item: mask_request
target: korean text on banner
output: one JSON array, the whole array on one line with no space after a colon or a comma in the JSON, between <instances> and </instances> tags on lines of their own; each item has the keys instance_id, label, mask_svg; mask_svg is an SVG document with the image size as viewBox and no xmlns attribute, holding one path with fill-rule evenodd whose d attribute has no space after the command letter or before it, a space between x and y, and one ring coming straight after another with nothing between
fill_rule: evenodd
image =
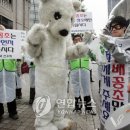
<instances>
[{"instance_id":1,"label":"korean text on banner","mask_svg":"<svg viewBox=\"0 0 130 130\"><path fill-rule=\"evenodd\" d=\"M25 40L26 35L26 31L20 30L15 30L7 29L4 31L0 31L0 59L20 59L21 57L21 45L22 45L24 40Z\"/></svg>"},{"instance_id":2,"label":"korean text on banner","mask_svg":"<svg viewBox=\"0 0 130 130\"><path fill-rule=\"evenodd\" d=\"M87 31L93 31L93 26L92 17L92 13L90 12L77 12L75 17L75 21L71 31L71 33L83 33Z\"/></svg>"}]
</instances>

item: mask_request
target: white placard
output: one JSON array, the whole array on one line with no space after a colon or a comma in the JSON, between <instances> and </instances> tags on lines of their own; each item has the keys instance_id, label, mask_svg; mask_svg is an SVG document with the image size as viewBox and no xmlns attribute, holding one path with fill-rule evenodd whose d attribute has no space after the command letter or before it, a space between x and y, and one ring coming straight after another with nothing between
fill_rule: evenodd
<instances>
[{"instance_id":1,"label":"white placard","mask_svg":"<svg viewBox=\"0 0 130 130\"><path fill-rule=\"evenodd\" d=\"M87 31L93 31L93 27L92 14L91 12L77 12L75 18L76 16L75 21L71 30L71 33L83 33Z\"/></svg>"},{"instance_id":2,"label":"white placard","mask_svg":"<svg viewBox=\"0 0 130 130\"><path fill-rule=\"evenodd\" d=\"M25 39L26 35L26 31L20 30L15 30L7 29L3 31L0 31L0 59L21 59L21 46L23 43Z\"/></svg>"}]
</instances>

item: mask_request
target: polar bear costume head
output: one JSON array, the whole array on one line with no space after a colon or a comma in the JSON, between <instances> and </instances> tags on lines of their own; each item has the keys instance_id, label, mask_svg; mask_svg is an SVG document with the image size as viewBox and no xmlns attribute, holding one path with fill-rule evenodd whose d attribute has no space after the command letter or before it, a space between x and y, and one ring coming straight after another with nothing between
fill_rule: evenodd
<instances>
[{"instance_id":1,"label":"polar bear costume head","mask_svg":"<svg viewBox=\"0 0 130 130\"><path fill-rule=\"evenodd\" d=\"M39 11L39 17L40 23L48 26L48 30L51 34L52 35L57 38L62 38L66 37L70 33L72 25L74 20L75 14L76 11L79 10L80 6L81 3L77 0L78 1L74 0L40 0Z\"/></svg>"}]
</instances>

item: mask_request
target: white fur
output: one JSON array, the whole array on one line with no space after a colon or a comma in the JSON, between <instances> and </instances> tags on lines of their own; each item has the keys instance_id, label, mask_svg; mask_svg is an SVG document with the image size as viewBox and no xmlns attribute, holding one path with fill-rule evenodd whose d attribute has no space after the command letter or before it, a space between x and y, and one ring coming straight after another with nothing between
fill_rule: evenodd
<instances>
[{"instance_id":1,"label":"white fur","mask_svg":"<svg viewBox=\"0 0 130 130\"><path fill-rule=\"evenodd\" d=\"M72 41L70 35L71 28L75 13L79 6L80 5L78 1L72 2L72 0L41 0L39 13L40 19L40 24L35 24L28 33L27 40L28 45L27 50L31 57L35 58L36 70L35 74L36 80L35 78L36 90L36 97L39 97L45 95L49 96L51 100L51 108L50 112L39 119L36 118L35 126L37 130L56 130L56 129L49 128L49 123L54 123L56 128L62 128L67 127L68 124L69 126L70 120L66 119L64 119L64 114L57 113L58 107L56 103L57 98L58 99L65 99L67 95L67 70L66 59L71 59L80 57L86 54L89 49L82 43L78 45L74 46L74 44L72 47ZM55 12L59 12L61 16L61 18L57 20L54 18ZM69 33L68 34L64 36L60 34L61 33L59 32L64 30Z\"/></svg>"},{"instance_id":2,"label":"white fur","mask_svg":"<svg viewBox=\"0 0 130 130\"><path fill-rule=\"evenodd\" d=\"M68 119L64 119L60 121L55 121L54 123L58 128L60 130L65 129L63 128L68 127L68 122L71 123L72 121Z\"/></svg>"},{"instance_id":3,"label":"white fur","mask_svg":"<svg viewBox=\"0 0 130 130\"><path fill-rule=\"evenodd\" d=\"M44 127L37 127L37 129L35 130L58 130L58 128L54 125L51 123L49 124L43 128Z\"/></svg>"}]
</instances>

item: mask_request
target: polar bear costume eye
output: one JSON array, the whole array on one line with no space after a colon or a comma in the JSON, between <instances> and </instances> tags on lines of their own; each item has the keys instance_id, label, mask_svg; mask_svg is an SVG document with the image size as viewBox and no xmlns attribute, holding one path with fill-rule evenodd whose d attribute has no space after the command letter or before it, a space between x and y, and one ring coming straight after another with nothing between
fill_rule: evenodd
<instances>
[{"instance_id":1,"label":"polar bear costume eye","mask_svg":"<svg viewBox=\"0 0 130 130\"><path fill-rule=\"evenodd\" d=\"M55 12L54 15L55 20L57 20L61 18L63 16L59 13L61 12Z\"/></svg>"}]
</instances>

